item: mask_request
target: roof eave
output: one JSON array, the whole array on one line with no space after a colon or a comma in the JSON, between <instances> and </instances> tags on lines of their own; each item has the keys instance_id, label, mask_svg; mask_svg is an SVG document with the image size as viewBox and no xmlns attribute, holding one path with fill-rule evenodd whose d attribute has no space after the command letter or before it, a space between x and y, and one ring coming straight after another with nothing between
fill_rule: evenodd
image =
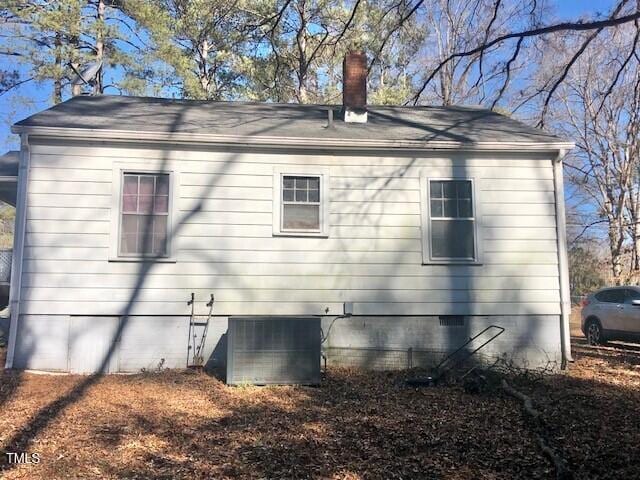
<instances>
[{"instance_id":1,"label":"roof eave","mask_svg":"<svg viewBox=\"0 0 640 480\"><path fill-rule=\"evenodd\" d=\"M506 142L467 142L445 141L394 140L290 137L221 135L174 132L148 132L123 130L28 126L16 124L11 129L14 134L27 134L35 136L64 138L69 139L111 140L129 142L144 142L182 144L205 144L245 146L261 146L267 148L295 147L300 148L329 148L349 150L391 149L398 150L443 150L536 151L550 151L567 150L574 147L574 143L560 140L556 141Z\"/></svg>"}]
</instances>

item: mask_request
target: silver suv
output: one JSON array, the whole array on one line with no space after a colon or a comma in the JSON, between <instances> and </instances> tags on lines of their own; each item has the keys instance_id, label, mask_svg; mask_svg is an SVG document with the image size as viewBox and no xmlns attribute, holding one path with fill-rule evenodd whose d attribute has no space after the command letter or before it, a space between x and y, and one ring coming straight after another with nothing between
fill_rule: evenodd
<instances>
[{"instance_id":1,"label":"silver suv","mask_svg":"<svg viewBox=\"0 0 640 480\"><path fill-rule=\"evenodd\" d=\"M629 286L627 287L615 287L602 289L587 296L582 304L581 317L581 328L590 345L602 344L608 340L640 340L640 287Z\"/></svg>"}]
</instances>

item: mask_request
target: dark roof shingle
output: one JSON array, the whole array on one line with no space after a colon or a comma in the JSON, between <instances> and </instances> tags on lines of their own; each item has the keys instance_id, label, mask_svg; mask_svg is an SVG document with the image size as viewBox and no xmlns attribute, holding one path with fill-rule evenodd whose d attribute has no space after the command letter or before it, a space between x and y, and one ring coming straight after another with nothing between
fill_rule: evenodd
<instances>
[{"instance_id":1,"label":"dark roof shingle","mask_svg":"<svg viewBox=\"0 0 640 480\"><path fill-rule=\"evenodd\" d=\"M448 107L418 106L414 107L368 106L368 122L364 124L345 123L339 119L341 106L236 102L222 102L104 95L100 96L78 96L16 123L16 127L54 127L63 128L223 135L358 140L374 139L379 140L432 142L444 141L473 144L479 142L540 143L558 143L562 139L490 110L471 107ZM327 129L327 109L334 110L334 128Z\"/></svg>"}]
</instances>

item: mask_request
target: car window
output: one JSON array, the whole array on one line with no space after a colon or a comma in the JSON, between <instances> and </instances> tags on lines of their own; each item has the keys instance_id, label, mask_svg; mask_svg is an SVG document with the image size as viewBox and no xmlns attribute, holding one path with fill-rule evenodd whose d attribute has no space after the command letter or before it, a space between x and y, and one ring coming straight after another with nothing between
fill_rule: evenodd
<instances>
[{"instance_id":1,"label":"car window","mask_svg":"<svg viewBox=\"0 0 640 480\"><path fill-rule=\"evenodd\" d=\"M640 300L640 291L633 289L626 289L626 303L630 303L634 300Z\"/></svg>"},{"instance_id":2,"label":"car window","mask_svg":"<svg viewBox=\"0 0 640 480\"><path fill-rule=\"evenodd\" d=\"M610 303L623 303L625 300L625 289L612 289L610 290L605 290L595 295L595 296L598 301Z\"/></svg>"},{"instance_id":3,"label":"car window","mask_svg":"<svg viewBox=\"0 0 640 480\"><path fill-rule=\"evenodd\" d=\"M595 294L595 297L598 301L603 302L607 302L611 301L610 298L610 294L609 296L610 291L606 290L607 291L598 292L600 293Z\"/></svg>"}]
</instances>

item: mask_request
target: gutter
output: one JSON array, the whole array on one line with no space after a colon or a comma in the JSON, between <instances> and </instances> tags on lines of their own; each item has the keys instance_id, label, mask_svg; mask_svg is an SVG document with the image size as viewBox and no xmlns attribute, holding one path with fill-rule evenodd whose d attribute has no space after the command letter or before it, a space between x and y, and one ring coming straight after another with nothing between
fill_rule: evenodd
<instances>
[{"instance_id":1,"label":"gutter","mask_svg":"<svg viewBox=\"0 0 640 480\"><path fill-rule=\"evenodd\" d=\"M559 149L556 157L553 161L553 170L555 209L559 276L560 284L560 302L561 311L560 328L561 340L562 362L561 367L563 370L567 368L567 362L574 362L571 353L570 330L569 320L571 311L568 257L567 251L565 207L563 177L563 157L567 154L567 149Z\"/></svg>"},{"instance_id":2,"label":"gutter","mask_svg":"<svg viewBox=\"0 0 640 480\"><path fill-rule=\"evenodd\" d=\"M40 127L13 125L12 133L71 139L112 140L131 142L152 142L176 144L190 144L197 143L230 146L260 146L274 148L292 147L307 148L332 148L350 150L378 150L382 149L405 150L442 150L521 151L554 151L573 148L573 144L565 142L475 142L403 140L355 139L264 136L248 135L244 136L234 135L223 135L177 132L154 132L102 129L67 128L61 127Z\"/></svg>"},{"instance_id":3,"label":"gutter","mask_svg":"<svg viewBox=\"0 0 640 480\"><path fill-rule=\"evenodd\" d=\"M9 299L10 319L8 346L5 368L13 368L19 316L21 289L21 284L26 226L27 196L28 177L30 164L30 155L29 138L28 134L21 134L21 144L19 164L17 196L16 201L16 213L12 264Z\"/></svg>"}]
</instances>

